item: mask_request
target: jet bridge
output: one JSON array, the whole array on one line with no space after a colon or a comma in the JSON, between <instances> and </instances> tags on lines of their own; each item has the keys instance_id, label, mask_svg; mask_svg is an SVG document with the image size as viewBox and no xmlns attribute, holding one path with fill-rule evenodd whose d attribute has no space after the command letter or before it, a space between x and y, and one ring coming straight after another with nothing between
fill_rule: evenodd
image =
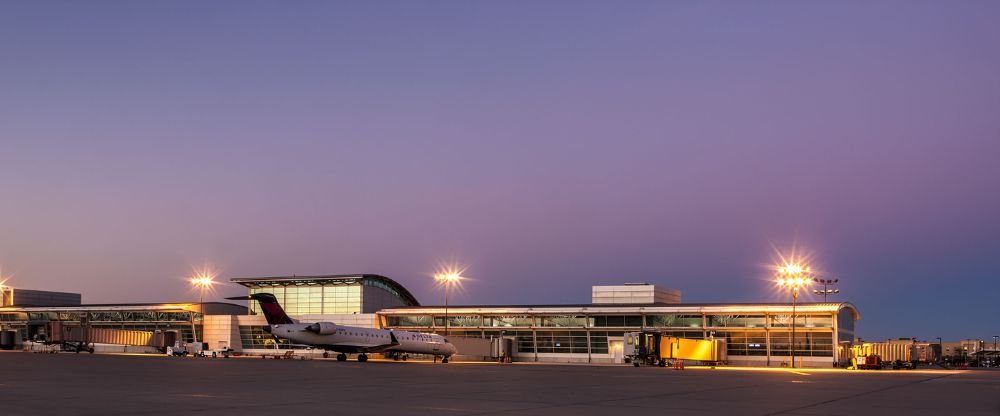
<instances>
[{"instance_id":1,"label":"jet bridge","mask_svg":"<svg viewBox=\"0 0 1000 416\"><path fill-rule=\"evenodd\" d=\"M46 329L44 338L37 340L47 344L60 345L64 351L87 352L93 352L93 344L107 344L127 346L145 346L161 348L171 345L178 337L177 331L141 331L94 327L86 323L78 325L67 325L58 321L45 323Z\"/></svg>"}]
</instances>

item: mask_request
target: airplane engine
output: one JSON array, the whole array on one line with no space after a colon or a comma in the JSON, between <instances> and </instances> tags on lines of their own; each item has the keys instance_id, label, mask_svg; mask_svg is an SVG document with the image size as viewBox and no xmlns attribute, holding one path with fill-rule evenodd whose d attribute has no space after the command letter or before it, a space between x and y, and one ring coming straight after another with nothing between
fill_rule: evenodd
<instances>
[{"instance_id":1,"label":"airplane engine","mask_svg":"<svg viewBox=\"0 0 1000 416\"><path fill-rule=\"evenodd\" d=\"M304 329L307 331L312 332L321 335L330 335L336 333L336 327L334 323L330 322L320 322L309 325Z\"/></svg>"}]
</instances>

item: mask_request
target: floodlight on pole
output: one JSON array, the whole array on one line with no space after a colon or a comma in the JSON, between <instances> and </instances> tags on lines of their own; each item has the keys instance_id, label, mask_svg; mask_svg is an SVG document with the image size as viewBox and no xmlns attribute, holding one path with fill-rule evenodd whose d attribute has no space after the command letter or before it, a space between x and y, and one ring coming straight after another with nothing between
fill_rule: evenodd
<instances>
[{"instance_id":1,"label":"floodlight on pole","mask_svg":"<svg viewBox=\"0 0 1000 416\"><path fill-rule=\"evenodd\" d=\"M823 290L816 289L812 292L817 295L823 295L824 304L827 301L827 296L831 294L839 294L841 290L837 289L830 289L829 287L839 282L839 279L829 279L813 278L813 281L818 284L823 286Z\"/></svg>"},{"instance_id":2,"label":"floodlight on pole","mask_svg":"<svg viewBox=\"0 0 1000 416\"><path fill-rule=\"evenodd\" d=\"M6 306L6 292L10 287L6 285L7 279L2 279L4 280L0 280L0 307Z\"/></svg>"},{"instance_id":3,"label":"floodlight on pole","mask_svg":"<svg viewBox=\"0 0 1000 416\"><path fill-rule=\"evenodd\" d=\"M778 272L777 285L784 287L788 287L792 296L791 332L790 349L791 368L795 368L795 346L796 306L799 289L803 287L810 281L809 277L810 267L796 263L787 263L776 268Z\"/></svg>"},{"instance_id":4,"label":"floodlight on pole","mask_svg":"<svg viewBox=\"0 0 1000 416\"><path fill-rule=\"evenodd\" d=\"M443 283L445 290L445 335L449 335L448 299L449 289L451 285L459 282L463 277L458 272L450 271L449 272L441 273L433 275L436 281Z\"/></svg>"},{"instance_id":5,"label":"floodlight on pole","mask_svg":"<svg viewBox=\"0 0 1000 416\"><path fill-rule=\"evenodd\" d=\"M211 288L215 284L214 277L215 277L211 272L203 271L198 273L195 277L191 278L189 282L198 287L200 293L199 302L199 311L202 315L202 321L204 324L204 299L205 291ZM198 342L197 332L194 323L194 316L192 313L192 333L194 342Z\"/></svg>"},{"instance_id":6,"label":"floodlight on pole","mask_svg":"<svg viewBox=\"0 0 1000 416\"><path fill-rule=\"evenodd\" d=\"M939 355L937 359L938 363L942 361L944 355L944 351L942 337L936 337L936 338L939 342L938 341L939 347Z\"/></svg>"}]
</instances>

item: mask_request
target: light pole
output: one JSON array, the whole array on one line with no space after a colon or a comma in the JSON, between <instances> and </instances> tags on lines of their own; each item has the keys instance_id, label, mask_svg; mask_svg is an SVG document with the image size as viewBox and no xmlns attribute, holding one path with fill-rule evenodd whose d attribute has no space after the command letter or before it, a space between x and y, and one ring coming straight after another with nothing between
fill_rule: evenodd
<instances>
[{"instance_id":1,"label":"light pole","mask_svg":"<svg viewBox=\"0 0 1000 416\"><path fill-rule=\"evenodd\" d=\"M6 291L9 287L5 285L6 281L7 280L0 280L0 307L6 306Z\"/></svg>"},{"instance_id":2,"label":"light pole","mask_svg":"<svg viewBox=\"0 0 1000 416\"><path fill-rule=\"evenodd\" d=\"M441 273L434 276L435 279L443 284L445 288L445 335L447 336L449 333L448 298L449 289L452 284L461 280L462 278L458 273L452 272L447 273Z\"/></svg>"},{"instance_id":3,"label":"light pole","mask_svg":"<svg viewBox=\"0 0 1000 416\"><path fill-rule=\"evenodd\" d=\"M198 287L200 292L199 305L199 311L202 315L203 325L204 328L204 299L205 291L210 288L214 283L214 276L206 272L202 272L195 277L191 279L191 283ZM194 323L194 317L192 314L192 329L194 342L198 342L197 332Z\"/></svg>"},{"instance_id":4,"label":"light pole","mask_svg":"<svg viewBox=\"0 0 1000 416\"><path fill-rule=\"evenodd\" d=\"M841 291L838 289L829 289L829 287L839 282L839 279L827 279L813 278L813 281L818 284L823 285L823 290L813 290L814 294L818 295L823 294L824 303L827 302L827 296L830 294L837 294Z\"/></svg>"},{"instance_id":5,"label":"light pole","mask_svg":"<svg viewBox=\"0 0 1000 416\"><path fill-rule=\"evenodd\" d=\"M716 356L716 344L714 339L715 331L710 331L710 340L712 347L712 366L713 370L715 368Z\"/></svg>"},{"instance_id":6,"label":"light pole","mask_svg":"<svg viewBox=\"0 0 1000 416\"><path fill-rule=\"evenodd\" d=\"M993 356L991 360L991 365L996 366L997 348L997 342L999 337L1000 339L1000 336L996 335L992 337L994 341Z\"/></svg>"},{"instance_id":7,"label":"light pole","mask_svg":"<svg viewBox=\"0 0 1000 416\"><path fill-rule=\"evenodd\" d=\"M795 368L795 352L796 342L795 338L796 316L796 306L799 288L804 287L809 280L807 275L809 274L810 268L796 263L788 263L778 268L778 277L777 282L779 286L788 287L792 296L791 335L790 350L791 368Z\"/></svg>"},{"instance_id":8,"label":"light pole","mask_svg":"<svg viewBox=\"0 0 1000 416\"><path fill-rule=\"evenodd\" d=\"M936 337L937 340L938 338L939 344L939 353L937 359L938 362L941 362L943 359L944 353L942 337Z\"/></svg>"}]
</instances>

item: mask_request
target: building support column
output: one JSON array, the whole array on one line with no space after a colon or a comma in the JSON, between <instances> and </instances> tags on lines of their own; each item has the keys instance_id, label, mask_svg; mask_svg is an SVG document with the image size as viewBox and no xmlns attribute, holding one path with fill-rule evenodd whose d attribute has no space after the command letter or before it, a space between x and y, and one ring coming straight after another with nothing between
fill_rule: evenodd
<instances>
[{"instance_id":1,"label":"building support column","mask_svg":"<svg viewBox=\"0 0 1000 416\"><path fill-rule=\"evenodd\" d=\"M534 361L538 363L538 358L537 337L537 332L533 327L532 332L533 345L534 357Z\"/></svg>"},{"instance_id":2,"label":"building support column","mask_svg":"<svg viewBox=\"0 0 1000 416\"><path fill-rule=\"evenodd\" d=\"M767 314L765 314L765 334L766 348L767 366L770 367L771 357L772 356L770 332L770 316Z\"/></svg>"},{"instance_id":3,"label":"building support column","mask_svg":"<svg viewBox=\"0 0 1000 416\"><path fill-rule=\"evenodd\" d=\"M592 353L591 342L590 329L585 327L587 343L587 347L588 363L592 363Z\"/></svg>"},{"instance_id":4,"label":"building support column","mask_svg":"<svg viewBox=\"0 0 1000 416\"><path fill-rule=\"evenodd\" d=\"M833 344L832 346L833 350L832 351L833 360L832 365L839 364L840 360L838 324L837 319L840 311L833 313L832 322L832 340Z\"/></svg>"},{"instance_id":5,"label":"building support column","mask_svg":"<svg viewBox=\"0 0 1000 416\"><path fill-rule=\"evenodd\" d=\"M708 323L707 314L703 313L702 314L702 338L703 340L708 338Z\"/></svg>"}]
</instances>

